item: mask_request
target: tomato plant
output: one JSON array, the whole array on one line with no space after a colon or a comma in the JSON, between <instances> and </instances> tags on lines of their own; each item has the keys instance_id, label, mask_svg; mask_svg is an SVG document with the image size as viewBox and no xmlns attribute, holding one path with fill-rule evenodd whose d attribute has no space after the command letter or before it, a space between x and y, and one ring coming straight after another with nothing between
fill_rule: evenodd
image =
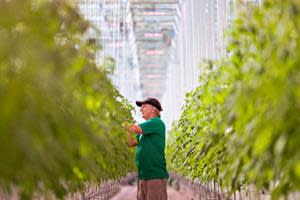
<instances>
[{"instance_id":1,"label":"tomato plant","mask_svg":"<svg viewBox=\"0 0 300 200\"><path fill-rule=\"evenodd\" d=\"M263 188L272 192L272 198L277 199L281 196L300 189L300 151L298 145L300 141L300 100L300 14L300 2L295 0L279 1L266 0L260 7L241 8L242 12L232 25L229 36L228 52L229 56L218 62L209 62L201 65L204 72L200 78L200 86L187 95L181 118L176 122L170 133L168 148L169 165L176 171L191 178L195 178L205 182L215 180L224 186L229 186L233 191L244 185L254 184L259 189Z\"/></svg>"},{"instance_id":2,"label":"tomato plant","mask_svg":"<svg viewBox=\"0 0 300 200\"><path fill-rule=\"evenodd\" d=\"M20 190L24 198L29 198L36 191L53 190L58 197L62 197L68 190L76 190L82 187L85 182L94 182L98 183L106 179L116 179L123 175L129 170L134 169L134 153L127 148L126 141L126 135L121 125L123 121L132 121L131 112L132 108L113 86L107 75L107 71L104 66L96 66L93 57L95 50L92 45L84 41L82 36L89 25L78 13L75 6L65 1L60 1L10 0L12 1L0 1L0 134L0 187L8 192L12 185L16 185Z\"/></svg>"}]
</instances>

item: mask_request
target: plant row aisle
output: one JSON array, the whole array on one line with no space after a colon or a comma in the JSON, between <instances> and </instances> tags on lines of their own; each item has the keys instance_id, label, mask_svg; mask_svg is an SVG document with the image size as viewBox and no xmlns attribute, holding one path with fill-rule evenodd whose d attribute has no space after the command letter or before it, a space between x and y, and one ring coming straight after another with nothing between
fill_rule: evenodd
<instances>
[{"instance_id":1,"label":"plant row aisle","mask_svg":"<svg viewBox=\"0 0 300 200\"><path fill-rule=\"evenodd\" d=\"M199 86L187 94L181 117L174 125L169 134L167 152L169 166L172 170L190 178L204 182L217 181L222 187L229 187L231 191L254 184L257 189L264 189L270 191L274 200L300 189L300 49L300 2L296 0L276 1L265 0L261 6L248 8L241 13L232 25L229 35L230 41L228 46L229 56L222 61L214 62L208 61L201 64L202 73L199 82Z\"/></svg>"},{"instance_id":2,"label":"plant row aisle","mask_svg":"<svg viewBox=\"0 0 300 200\"><path fill-rule=\"evenodd\" d=\"M132 121L131 108L114 88L108 78L103 66L97 68L93 61L94 49L93 45L82 41L82 35L89 26L80 16L74 6L65 1L57 0L52 1L24 0L12 0L10 1L0 1L0 131L0 190L9 191L13 185L20 190L22 197L31 199L32 193L37 192L43 193L53 190L58 197L62 197L66 192L79 190L86 182L97 183L109 179L115 179L134 169L133 152L128 150L125 135L120 124L124 121Z\"/></svg>"}]
</instances>

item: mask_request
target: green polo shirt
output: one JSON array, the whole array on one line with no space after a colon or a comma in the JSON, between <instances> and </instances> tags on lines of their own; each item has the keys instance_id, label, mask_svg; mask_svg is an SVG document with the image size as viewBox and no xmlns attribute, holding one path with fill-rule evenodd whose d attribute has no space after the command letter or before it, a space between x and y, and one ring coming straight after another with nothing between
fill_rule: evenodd
<instances>
[{"instance_id":1,"label":"green polo shirt","mask_svg":"<svg viewBox=\"0 0 300 200\"><path fill-rule=\"evenodd\" d=\"M150 119L143 123L139 124L144 134L135 135L138 141L138 145L136 151L136 163L138 170L138 175L139 179L143 180L156 179L163 179L169 177L168 173L166 169L165 150L165 125L163 121L159 117L155 117Z\"/></svg>"}]
</instances>

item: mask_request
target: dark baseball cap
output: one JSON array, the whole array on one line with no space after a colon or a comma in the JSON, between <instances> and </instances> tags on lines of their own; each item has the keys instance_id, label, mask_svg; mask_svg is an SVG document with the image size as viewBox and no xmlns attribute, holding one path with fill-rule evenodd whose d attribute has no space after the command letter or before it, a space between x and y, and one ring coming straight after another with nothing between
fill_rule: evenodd
<instances>
[{"instance_id":1,"label":"dark baseball cap","mask_svg":"<svg viewBox=\"0 0 300 200\"><path fill-rule=\"evenodd\" d=\"M155 98L149 97L145 100L141 101L136 101L136 105L140 107L144 104L149 104L155 107L160 111L162 111L162 108L160 102Z\"/></svg>"}]
</instances>

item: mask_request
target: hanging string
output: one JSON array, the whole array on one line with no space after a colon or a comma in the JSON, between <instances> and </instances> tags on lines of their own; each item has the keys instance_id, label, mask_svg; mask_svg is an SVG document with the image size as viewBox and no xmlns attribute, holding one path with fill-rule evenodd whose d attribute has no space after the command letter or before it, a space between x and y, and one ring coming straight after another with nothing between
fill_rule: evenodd
<instances>
[{"instance_id":1,"label":"hanging string","mask_svg":"<svg viewBox=\"0 0 300 200\"><path fill-rule=\"evenodd\" d=\"M127 55L126 52L126 38L127 40L126 33L126 21L127 9L127 5L129 5L125 2L123 2L122 10L123 10L122 27L121 26L122 30L121 28L122 36L122 48L123 52L122 59L122 66L123 70L122 77L122 82L123 82L127 81L125 79L126 72L125 67L126 69L126 62L125 64Z\"/></svg>"},{"instance_id":2,"label":"hanging string","mask_svg":"<svg viewBox=\"0 0 300 200\"><path fill-rule=\"evenodd\" d=\"M116 5L117 9L116 18L116 40L114 48L116 49L116 77L118 77L117 80L117 86L120 87L121 70L120 67L119 58L120 54L119 53L120 33L120 0L117 0Z\"/></svg>"}]
</instances>

